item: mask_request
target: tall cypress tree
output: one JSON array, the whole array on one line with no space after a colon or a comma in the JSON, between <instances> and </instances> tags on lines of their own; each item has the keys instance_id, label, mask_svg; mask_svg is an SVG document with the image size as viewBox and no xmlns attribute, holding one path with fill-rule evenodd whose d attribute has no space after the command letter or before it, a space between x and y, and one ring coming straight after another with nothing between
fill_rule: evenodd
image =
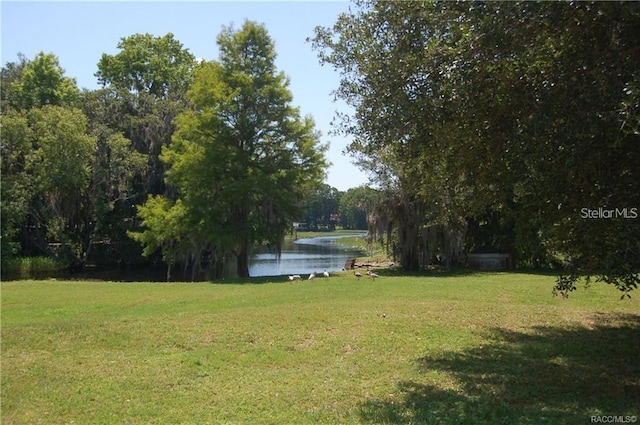
<instances>
[{"instance_id":1,"label":"tall cypress tree","mask_svg":"<svg viewBox=\"0 0 640 425\"><path fill-rule=\"evenodd\" d=\"M277 71L275 64L275 47L264 26L246 21L241 29L225 28L218 37L220 60L203 64L195 73L189 96L192 108L177 118L177 130L169 147L164 149L162 159L168 165L167 182L175 189L183 214L180 235L174 235L190 248L173 252L191 252L186 256L195 260L195 268L208 261L218 274L249 276L248 259L252 246L265 243L278 247L291 221L298 217L300 202L311 186L319 183L325 173L324 146L319 143L319 136L310 117L301 118L298 109L291 106L292 97L285 74ZM140 213L148 230L136 237L144 243L153 240L153 235L163 231L153 228L152 211L143 206ZM159 214L170 214L171 208L154 209Z\"/></svg>"}]
</instances>

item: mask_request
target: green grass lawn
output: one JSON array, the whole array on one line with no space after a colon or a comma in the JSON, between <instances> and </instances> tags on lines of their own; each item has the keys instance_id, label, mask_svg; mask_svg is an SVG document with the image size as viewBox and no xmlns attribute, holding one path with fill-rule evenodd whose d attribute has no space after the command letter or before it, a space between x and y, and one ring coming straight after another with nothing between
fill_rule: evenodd
<instances>
[{"instance_id":1,"label":"green grass lawn","mask_svg":"<svg viewBox=\"0 0 640 425\"><path fill-rule=\"evenodd\" d=\"M617 290L600 284L574 292L568 300L551 296L554 276L513 273L436 274L428 276L385 276L359 279L347 272L333 277L294 283L257 278L235 283L140 283L28 281L2 282L1 417L3 424L369 424L588 424L592 415L640 415L640 311L636 297L622 301Z\"/></svg>"}]
</instances>

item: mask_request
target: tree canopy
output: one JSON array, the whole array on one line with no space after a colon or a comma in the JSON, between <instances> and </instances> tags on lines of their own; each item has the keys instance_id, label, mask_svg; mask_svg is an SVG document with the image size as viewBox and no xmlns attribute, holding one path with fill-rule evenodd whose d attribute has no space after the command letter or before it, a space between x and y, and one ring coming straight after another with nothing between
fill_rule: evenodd
<instances>
[{"instance_id":1,"label":"tree canopy","mask_svg":"<svg viewBox=\"0 0 640 425\"><path fill-rule=\"evenodd\" d=\"M440 239L442 245L460 245L460 237L470 223L475 223L471 236L479 236L483 226L493 226L489 234L524 265L542 266L558 262L579 274L596 275L626 291L637 287L640 264L640 222L619 217L612 220L582 220L582 208L633 209L639 204L639 139L638 90L640 56L635 35L640 28L639 5L631 3L569 3L523 2L501 3L407 2L361 2L355 3L353 12L341 14L333 28L317 28L313 42L321 60L335 66L343 75L336 94L356 109L353 117L343 117L339 129L355 139L348 149L358 157L360 165L372 171L394 200L388 203L390 215L397 221L401 263L408 270L423 267L418 247L429 249L428 230L440 225L448 236ZM557 289L566 294L576 280L562 278ZM476 244L490 244L491 240L476 238ZM458 250L449 250L449 256L458 257Z\"/></svg>"},{"instance_id":2,"label":"tree canopy","mask_svg":"<svg viewBox=\"0 0 640 425\"><path fill-rule=\"evenodd\" d=\"M183 220L176 228L189 229L190 236L180 238L176 232L172 243L189 244L189 249L177 250L190 253L196 267L205 264L212 272L248 276L248 251L257 244L268 244L277 248L290 224L300 213L301 203L309 188L322 180L325 166L324 149L310 117L301 118L297 109L291 106L292 96L289 90L287 76L276 70L274 45L264 26L247 21L239 31L227 26L219 36L220 60L202 64L194 73L193 85L187 94L192 107L177 117L177 129L170 145L163 150L162 159L168 166L167 181L175 191L176 202L170 205L163 201L154 200L139 209L146 229L138 238L142 240L164 230L153 224L164 222L151 217L155 213L172 215L175 208L184 209Z\"/></svg>"},{"instance_id":3,"label":"tree canopy","mask_svg":"<svg viewBox=\"0 0 640 425\"><path fill-rule=\"evenodd\" d=\"M32 61L20 54L18 62L8 63L2 70L2 103L3 111L7 108L23 110L47 105L72 106L78 99L80 93L73 78L65 76L65 71L60 65L57 57L52 53L39 52Z\"/></svg>"},{"instance_id":4,"label":"tree canopy","mask_svg":"<svg viewBox=\"0 0 640 425\"><path fill-rule=\"evenodd\" d=\"M322 145L311 117L301 117L288 88L288 78L275 67L276 48L264 27L247 21L242 30L226 27L218 38L221 60L201 65L170 33L161 37L138 33L119 40L117 54L104 54L98 63L96 75L103 89L78 91L73 79L65 75L56 55L40 53L33 60L22 55L2 68L1 102L2 106L2 259L16 255L44 255L56 258L70 268L81 269L96 246L99 251L93 262L135 263L142 260L139 253L174 264L192 268L193 278L205 268L209 275L232 274L246 275L249 249L257 244L268 244L277 249L292 220L300 220L306 195L324 178L326 146ZM129 235L145 247L136 246Z\"/></svg>"},{"instance_id":5,"label":"tree canopy","mask_svg":"<svg viewBox=\"0 0 640 425\"><path fill-rule=\"evenodd\" d=\"M376 188L356 188L343 193L322 183L328 161L313 120L294 107L287 76L276 67L275 45L264 26L247 20L239 29L225 26L217 37L219 59L201 63L172 35L134 34L120 39L116 54L102 54L95 74L102 89L80 91L52 53L40 53L31 59L22 55L2 68L0 84L2 185L2 256L46 254L80 268L97 245L110 253L101 257L120 262L142 261L140 253L169 264L191 268L192 276L248 275L248 255L255 246L266 245L278 251L284 234L295 220L325 227L369 228L371 239L386 238L386 246L405 270L423 270L437 264L447 267L463 265L468 252L491 249L510 254L516 267L557 268L556 293L568 295L582 276L614 284L626 294L640 283L640 94L639 4L631 2L405 2L355 1L331 28L317 28L311 42L322 63L333 65L342 77L334 95L353 107L354 114L338 116L336 130L354 141L346 149L370 175Z\"/></svg>"},{"instance_id":6,"label":"tree canopy","mask_svg":"<svg viewBox=\"0 0 640 425\"><path fill-rule=\"evenodd\" d=\"M196 63L194 56L170 33L159 38L147 33L145 34L135 34L121 39L117 46L120 52L114 55L103 54L98 64L98 70L95 75L103 86L110 86L136 93L147 93L157 98L166 98L184 93L188 87L191 76L191 72Z\"/></svg>"}]
</instances>

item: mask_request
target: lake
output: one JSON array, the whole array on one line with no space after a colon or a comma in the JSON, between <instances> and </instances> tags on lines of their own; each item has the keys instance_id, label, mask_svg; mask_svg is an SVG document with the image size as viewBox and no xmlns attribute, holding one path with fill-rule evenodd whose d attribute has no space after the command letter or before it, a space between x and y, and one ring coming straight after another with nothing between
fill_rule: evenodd
<instances>
[{"instance_id":1,"label":"lake","mask_svg":"<svg viewBox=\"0 0 640 425\"><path fill-rule=\"evenodd\" d=\"M249 261L249 273L251 277L299 274L305 278L311 273L315 271L320 274L325 270L331 272L343 270L346 260L365 255L361 250L342 246L337 243L337 238L359 236L351 234L342 236L327 236L311 238L302 238L294 241L286 240L279 260L273 252L259 252L252 255ZM362 236L367 234L362 232Z\"/></svg>"}]
</instances>

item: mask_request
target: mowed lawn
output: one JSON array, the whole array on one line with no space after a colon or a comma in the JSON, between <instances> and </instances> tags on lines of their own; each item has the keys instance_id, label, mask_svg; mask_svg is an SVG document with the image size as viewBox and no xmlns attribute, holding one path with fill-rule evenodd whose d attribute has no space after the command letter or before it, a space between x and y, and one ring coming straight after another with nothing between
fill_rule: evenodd
<instances>
[{"instance_id":1,"label":"mowed lawn","mask_svg":"<svg viewBox=\"0 0 640 425\"><path fill-rule=\"evenodd\" d=\"M623 301L616 290L600 283L575 291L568 300L551 296L554 276L517 273L480 273L416 276L384 275L375 280L346 273L292 284L284 278L253 279L235 283L139 283L35 281L2 282L1 424L410 424L588 424L594 415L640 416L640 292Z\"/></svg>"}]
</instances>

